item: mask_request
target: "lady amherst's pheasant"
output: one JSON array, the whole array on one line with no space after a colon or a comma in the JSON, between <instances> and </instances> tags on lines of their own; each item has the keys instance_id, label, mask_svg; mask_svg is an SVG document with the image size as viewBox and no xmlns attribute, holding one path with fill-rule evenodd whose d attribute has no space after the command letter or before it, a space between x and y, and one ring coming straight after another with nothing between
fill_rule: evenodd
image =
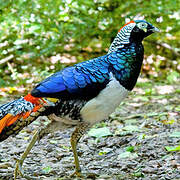
<instances>
[{"instance_id":1,"label":"lady amherst's pheasant","mask_svg":"<svg viewBox=\"0 0 180 180\"><path fill-rule=\"evenodd\" d=\"M108 117L128 94L132 90L135 85L140 72L143 59L144 51L142 41L144 38L157 31L158 29L144 20L134 20L124 25L119 31L111 45L108 54L103 56L86 61L64 69L54 74L38 84L31 92L31 93L21 98L0 106L0 141L4 140L10 136L16 134L29 124L36 120L37 117L47 115L52 122L45 127L36 132L30 144L27 148L21 159L17 162L15 173L15 179L19 172L23 176L21 167L25 158L35 143L37 139L41 138L45 135L53 131L60 130L71 125L76 126L76 128L72 134L71 139L71 144L74 156L75 164L75 174L79 176L81 171L76 148L79 140L89 127L102 120Z\"/></svg>"}]
</instances>

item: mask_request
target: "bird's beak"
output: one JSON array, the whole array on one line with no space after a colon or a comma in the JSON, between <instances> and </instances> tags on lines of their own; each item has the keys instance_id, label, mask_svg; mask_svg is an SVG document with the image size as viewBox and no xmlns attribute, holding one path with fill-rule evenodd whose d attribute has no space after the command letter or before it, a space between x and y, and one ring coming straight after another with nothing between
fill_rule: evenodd
<instances>
[{"instance_id":1,"label":"bird's beak","mask_svg":"<svg viewBox=\"0 0 180 180\"><path fill-rule=\"evenodd\" d=\"M148 32L147 28L143 28L143 30L146 34L147 30Z\"/></svg>"},{"instance_id":2,"label":"bird's beak","mask_svg":"<svg viewBox=\"0 0 180 180\"><path fill-rule=\"evenodd\" d=\"M160 30L158 28L154 27L150 29L152 30L150 31L155 32L160 32Z\"/></svg>"}]
</instances>

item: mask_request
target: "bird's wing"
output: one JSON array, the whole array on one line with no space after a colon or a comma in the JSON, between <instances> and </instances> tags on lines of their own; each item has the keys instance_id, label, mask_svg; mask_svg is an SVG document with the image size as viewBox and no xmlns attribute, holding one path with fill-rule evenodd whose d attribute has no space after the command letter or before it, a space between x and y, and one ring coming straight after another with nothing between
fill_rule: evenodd
<instances>
[{"instance_id":1,"label":"bird's wing","mask_svg":"<svg viewBox=\"0 0 180 180\"><path fill-rule=\"evenodd\" d=\"M98 95L101 90L105 88L108 83L110 78L109 75L108 62L104 59L108 57L106 55L95 59L83 62L71 67L68 67L54 74L43 81L39 84L32 90L31 94L36 97L50 97L59 98L67 100L72 99L90 99Z\"/></svg>"}]
</instances>

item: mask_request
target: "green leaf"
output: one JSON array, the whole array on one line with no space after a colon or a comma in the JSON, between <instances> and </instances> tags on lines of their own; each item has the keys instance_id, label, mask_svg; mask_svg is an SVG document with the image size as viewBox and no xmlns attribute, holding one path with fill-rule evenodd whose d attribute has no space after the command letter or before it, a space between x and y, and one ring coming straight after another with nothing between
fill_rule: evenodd
<instances>
[{"instance_id":1,"label":"green leaf","mask_svg":"<svg viewBox=\"0 0 180 180\"><path fill-rule=\"evenodd\" d=\"M6 84L6 83L1 77L0 79L0 87L4 87Z\"/></svg>"},{"instance_id":2,"label":"green leaf","mask_svg":"<svg viewBox=\"0 0 180 180\"><path fill-rule=\"evenodd\" d=\"M101 157L101 155L107 155L105 154L109 153L113 151L112 148L103 148L103 150L98 153Z\"/></svg>"},{"instance_id":3,"label":"green leaf","mask_svg":"<svg viewBox=\"0 0 180 180\"><path fill-rule=\"evenodd\" d=\"M50 143L53 144L57 144L57 141L55 140L50 140Z\"/></svg>"},{"instance_id":4,"label":"green leaf","mask_svg":"<svg viewBox=\"0 0 180 180\"><path fill-rule=\"evenodd\" d=\"M149 89L145 89L145 95L150 96L154 94L155 94L155 90L151 88L147 88Z\"/></svg>"},{"instance_id":5,"label":"green leaf","mask_svg":"<svg viewBox=\"0 0 180 180\"><path fill-rule=\"evenodd\" d=\"M128 146L126 149L127 152L133 152L134 151L134 147L132 146Z\"/></svg>"},{"instance_id":6,"label":"green leaf","mask_svg":"<svg viewBox=\"0 0 180 180\"><path fill-rule=\"evenodd\" d=\"M140 141L146 138L146 134L141 134L138 136L138 140L140 140Z\"/></svg>"},{"instance_id":7,"label":"green leaf","mask_svg":"<svg viewBox=\"0 0 180 180\"><path fill-rule=\"evenodd\" d=\"M109 129L110 128L104 127L102 128L92 128L88 133L88 135L94 137L98 138L112 135L112 134Z\"/></svg>"},{"instance_id":8,"label":"green leaf","mask_svg":"<svg viewBox=\"0 0 180 180\"><path fill-rule=\"evenodd\" d=\"M176 107L175 110L179 112L180 112L180 105Z\"/></svg>"},{"instance_id":9,"label":"green leaf","mask_svg":"<svg viewBox=\"0 0 180 180\"><path fill-rule=\"evenodd\" d=\"M24 140L29 140L30 137L24 137Z\"/></svg>"},{"instance_id":10,"label":"green leaf","mask_svg":"<svg viewBox=\"0 0 180 180\"><path fill-rule=\"evenodd\" d=\"M177 81L179 77L180 76L178 72L175 71L171 72L167 77L167 81L168 79L169 83L172 83Z\"/></svg>"},{"instance_id":11,"label":"green leaf","mask_svg":"<svg viewBox=\"0 0 180 180\"><path fill-rule=\"evenodd\" d=\"M44 167L42 170L46 173L48 173L53 169L49 166L46 166L48 167Z\"/></svg>"},{"instance_id":12,"label":"green leaf","mask_svg":"<svg viewBox=\"0 0 180 180\"><path fill-rule=\"evenodd\" d=\"M108 154L106 153L108 152L101 151L98 153L100 156Z\"/></svg>"},{"instance_id":13,"label":"green leaf","mask_svg":"<svg viewBox=\"0 0 180 180\"><path fill-rule=\"evenodd\" d=\"M35 32L39 32L40 33L41 26L39 25L31 25L31 28L30 26L29 30L31 33Z\"/></svg>"},{"instance_id":14,"label":"green leaf","mask_svg":"<svg viewBox=\"0 0 180 180\"><path fill-rule=\"evenodd\" d=\"M180 151L180 145L176 147L172 146L165 146L165 149L168 151Z\"/></svg>"},{"instance_id":15,"label":"green leaf","mask_svg":"<svg viewBox=\"0 0 180 180\"><path fill-rule=\"evenodd\" d=\"M141 172L135 172L133 175L136 177L144 177L143 173Z\"/></svg>"},{"instance_id":16,"label":"green leaf","mask_svg":"<svg viewBox=\"0 0 180 180\"><path fill-rule=\"evenodd\" d=\"M176 89L175 92L180 94L180 89Z\"/></svg>"},{"instance_id":17,"label":"green leaf","mask_svg":"<svg viewBox=\"0 0 180 180\"><path fill-rule=\"evenodd\" d=\"M180 139L180 130L179 132L177 131L173 131L175 132L171 132L173 133L168 136L172 137L179 137Z\"/></svg>"}]
</instances>

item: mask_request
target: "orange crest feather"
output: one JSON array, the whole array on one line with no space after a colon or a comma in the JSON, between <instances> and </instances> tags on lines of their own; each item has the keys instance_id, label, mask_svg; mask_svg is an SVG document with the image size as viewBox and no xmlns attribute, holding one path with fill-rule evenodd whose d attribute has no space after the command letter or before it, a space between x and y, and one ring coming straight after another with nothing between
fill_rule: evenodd
<instances>
[{"instance_id":1,"label":"orange crest feather","mask_svg":"<svg viewBox=\"0 0 180 180\"><path fill-rule=\"evenodd\" d=\"M120 28L118 32L120 32L122 28L131 23L135 23L135 21L131 20L133 21L131 21L127 23L122 27Z\"/></svg>"}]
</instances>

